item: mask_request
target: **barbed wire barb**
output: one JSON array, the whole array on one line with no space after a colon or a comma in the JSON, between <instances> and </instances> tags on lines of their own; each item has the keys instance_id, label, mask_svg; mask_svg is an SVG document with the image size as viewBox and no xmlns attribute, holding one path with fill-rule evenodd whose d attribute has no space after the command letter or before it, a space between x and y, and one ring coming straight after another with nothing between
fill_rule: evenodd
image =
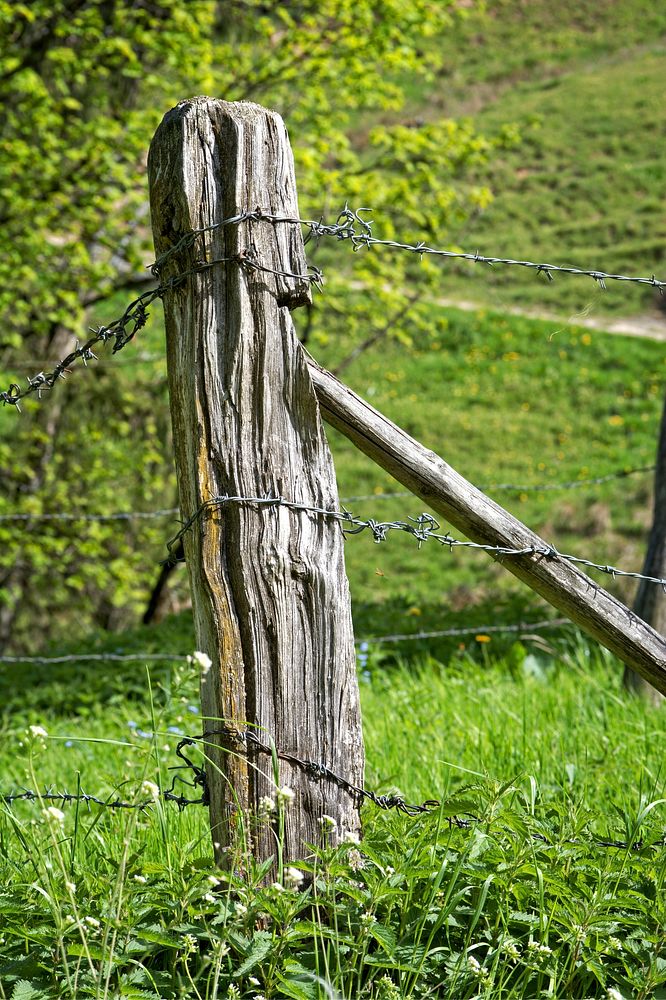
<instances>
[{"instance_id":1,"label":"barbed wire barb","mask_svg":"<svg viewBox=\"0 0 666 1000\"><path fill-rule=\"evenodd\" d=\"M307 230L304 241L328 237L350 242L354 251L380 246L418 255L422 259L425 255L462 260L494 266L501 265L532 269L553 281L553 272L590 277L603 289L609 280L649 285L663 293L666 282L658 280L654 273L648 278L605 272L600 270L558 265L515 258L482 255L478 252L457 251L431 247L422 242L414 244L377 238L372 233L372 220L363 218L361 213L372 214L372 208L362 207L352 210L347 202L333 224L287 216L277 216L258 207L202 228L188 231L171 247L159 256L150 267L152 274L159 277L167 260L192 246L201 236L227 226L248 222L257 223L300 225ZM123 349L146 323L149 315L148 308L155 299L172 290L189 276L218 265L234 262L244 267L306 281L322 290L323 275L320 269L310 265L306 274L278 271L254 259L252 251L243 250L233 256L199 263L142 294L129 305L122 316L109 325L92 329L93 336L83 345L79 344L47 374L40 372L28 380L28 387L23 389L13 381L0 395L2 405L12 405L20 412L20 400L31 394L52 389L59 378L63 378L77 359L86 362L97 358L91 349L98 344L114 339L113 354Z\"/></svg>"},{"instance_id":2,"label":"barbed wire barb","mask_svg":"<svg viewBox=\"0 0 666 1000\"><path fill-rule=\"evenodd\" d=\"M327 781L347 792L354 800L359 808L365 802L370 802L382 810L394 810L412 818L424 814L433 813L443 805L439 799L428 799L418 804L409 804L399 792L381 794L349 781L323 763L302 758L292 752L276 748L273 741L262 740L256 733L241 725L231 725L221 721L213 728L204 730L201 736L183 736L176 745L175 754L182 763L171 766L170 771L188 770L191 774L191 781L178 774L174 775L168 789L154 785L155 792L148 797L126 800L113 793L106 798L81 791L74 793L53 791L51 785L42 792L24 788L20 791L0 794L0 803L10 807L16 802L58 802L63 805L83 802L89 809L93 803L101 808L144 811L161 800L175 803L181 811L192 805L209 806L210 799L205 762L199 766L185 751L188 747L204 746L217 737L224 741L222 749L228 753L249 757L256 753L281 760L301 770L309 780L316 783ZM643 840L630 841L592 837L587 841L577 838L564 838L567 844L636 851L644 850ZM484 820L470 811L443 817L449 826L468 831ZM195 799L175 792L177 782L193 789L201 788L201 795ZM543 833L531 832L530 838L549 847L553 844ZM651 849L666 847L666 836L649 842Z\"/></svg>"},{"instance_id":3,"label":"barbed wire barb","mask_svg":"<svg viewBox=\"0 0 666 1000\"><path fill-rule=\"evenodd\" d=\"M226 505L233 504L253 506L258 509L282 507L292 511L316 515L339 523L346 536L360 535L367 528L377 544L384 542L392 531L404 532L415 538L419 548L426 542L431 540L450 549L461 548L483 551L498 557L537 556L546 559L557 559L574 564L582 565L608 575L632 578L659 585L666 591L666 578L656 577L633 571L624 570L606 563L600 563L560 551L548 543L518 547L488 544L458 539L446 532L440 532L440 525L434 516L426 512L403 520L384 521L372 518L362 518L345 509L337 510L318 507L300 501L271 496L260 497L224 495L205 500L192 515L185 520L180 530L167 544L168 556L162 563L169 566L183 561L180 555L182 538L206 512L223 509Z\"/></svg>"},{"instance_id":4,"label":"barbed wire barb","mask_svg":"<svg viewBox=\"0 0 666 1000\"><path fill-rule=\"evenodd\" d=\"M142 519L148 520L177 515L180 510L175 507L147 511L112 512L104 514L72 511L57 511L40 513L18 512L7 514L0 514L0 522L106 522ZM623 469L597 476L577 480L549 483L524 484L504 482L485 484L475 484L477 488L485 492L502 491L524 493L574 490L622 479L636 475L655 472L655 466L651 465L629 469ZM345 496L340 498L341 504L371 501L383 501L415 495L407 490Z\"/></svg>"}]
</instances>

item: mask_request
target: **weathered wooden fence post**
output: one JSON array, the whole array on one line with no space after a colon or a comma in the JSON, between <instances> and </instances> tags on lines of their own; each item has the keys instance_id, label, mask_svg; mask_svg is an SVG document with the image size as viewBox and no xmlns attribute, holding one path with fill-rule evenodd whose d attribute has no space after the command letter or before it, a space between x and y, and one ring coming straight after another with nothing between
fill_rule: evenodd
<instances>
[{"instance_id":1,"label":"weathered wooden fence post","mask_svg":"<svg viewBox=\"0 0 666 1000\"><path fill-rule=\"evenodd\" d=\"M164 295L174 451L183 518L189 518L214 496L294 498L316 507L339 508L335 475L308 369L294 331L289 310L310 300L301 229L295 224L245 221L214 229L184 243L162 263L161 281L192 271ZM319 762L358 785L363 781L363 752L350 605L340 525L315 514L235 502L204 512L183 538L190 577L198 648L213 661L201 682L204 730L222 720L302 759ZM285 126L278 115L248 103L233 104L201 97L183 102L166 115L153 140L149 157L152 220L157 257L176 246L183 236L255 208L280 216L299 217L292 157ZM252 817L264 796L276 799L272 760L248 743L247 754L222 738L211 739L207 771L213 836L220 862L231 837L234 813ZM358 800L346 791L280 759L279 784L296 792L286 819L284 858L304 857L307 844L320 841L322 815L335 820L332 838L360 830ZM253 833L252 850L260 860L276 854L274 830L264 824ZM242 266L247 255L267 270ZM220 262L201 269L201 262Z\"/></svg>"}]
</instances>

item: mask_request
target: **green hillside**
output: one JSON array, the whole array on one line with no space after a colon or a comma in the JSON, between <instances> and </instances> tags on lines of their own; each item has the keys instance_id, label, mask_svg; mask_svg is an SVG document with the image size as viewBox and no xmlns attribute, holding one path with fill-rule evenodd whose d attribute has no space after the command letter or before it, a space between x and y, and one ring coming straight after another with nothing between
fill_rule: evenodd
<instances>
[{"instance_id":1,"label":"green hillside","mask_svg":"<svg viewBox=\"0 0 666 1000\"><path fill-rule=\"evenodd\" d=\"M666 121L666 15L659 4L621 2L548 4L542 0L528 4L510 0L489 4L486 19L471 15L462 29L444 42L451 67L443 78L436 81L426 103L415 93L414 116L470 115L481 134L493 135L506 126L515 128L521 140L515 148L493 156L489 170L477 176L495 192L491 206L452 237L470 251L635 275L665 277L666 217L663 210L666 170L663 142ZM653 290L609 282L607 290L561 276L550 286L543 277L499 267L493 270L467 265L456 268L443 266L442 295L467 299L500 310L507 305L577 316L629 315L658 306Z\"/></svg>"}]
</instances>

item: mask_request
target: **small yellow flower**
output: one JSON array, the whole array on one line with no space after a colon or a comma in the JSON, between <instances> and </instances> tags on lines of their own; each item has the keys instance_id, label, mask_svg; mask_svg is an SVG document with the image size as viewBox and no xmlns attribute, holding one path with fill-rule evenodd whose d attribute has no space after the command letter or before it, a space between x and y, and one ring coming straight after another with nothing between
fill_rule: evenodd
<instances>
[{"instance_id":1,"label":"small yellow flower","mask_svg":"<svg viewBox=\"0 0 666 1000\"><path fill-rule=\"evenodd\" d=\"M491 641L491 637L485 634L475 634L475 640L480 643L487 643Z\"/></svg>"}]
</instances>

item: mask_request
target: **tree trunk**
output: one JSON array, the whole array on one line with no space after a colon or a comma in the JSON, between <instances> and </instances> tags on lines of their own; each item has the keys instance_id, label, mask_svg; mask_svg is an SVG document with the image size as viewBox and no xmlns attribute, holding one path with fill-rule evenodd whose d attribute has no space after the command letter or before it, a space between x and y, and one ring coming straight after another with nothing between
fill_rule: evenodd
<instances>
[{"instance_id":1,"label":"tree trunk","mask_svg":"<svg viewBox=\"0 0 666 1000\"><path fill-rule=\"evenodd\" d=\"M306 363L288 310L310 300L300 225L243 222L214 230L166 260L161 275L163 282L205 260L227 260L193 275L164 296L173 438L182 514L187 520L214 496L298 498L316 507L338 508L334 470ZM308 513L233 503L204 513L184 536L198 646L214 663L202 678L202 706L208 730L222 720L302 759L319 762L357 785L363 782L363 752L349 593L343 558L341 525ZM166 115L151 145L149 164L153 226L158 257L175 245L184 234L258 207L281 216L298 217L293 161L281 117L254 105L197 98L183 102ZM232 841L233 813L256 817L263 797L276 798L271 758L215 738L207 744L211 823L218 861ZM284 858L297 859L322 837L322 815L331 816L338 836L360 831L358 798L328 780L316 780L295 765L280 759L278 783L296 791L295 804L286 816ZM251 849L260 860L276 855L275 831L259 825ZM264 267L282 274L243 267L239 261L249 252Z\"/></svg>"},{"instance_id":2,"label":"tree trunk","mask_svg":"<svg viewBox=\"0 0 666 1000\"><path fill-rule=\"evenodd\" d=\"M666 578L666 398L665 398L662 416L655 471L653 521L649 537L646 555L642 571L644 575ZM634 605L635 613L663 636L666 635L666 595L661 587L640 581ZM623 679L626 687L657 705L663 700L663 696L639 674L626 667Z\"/></svg>"}]
</instances>

